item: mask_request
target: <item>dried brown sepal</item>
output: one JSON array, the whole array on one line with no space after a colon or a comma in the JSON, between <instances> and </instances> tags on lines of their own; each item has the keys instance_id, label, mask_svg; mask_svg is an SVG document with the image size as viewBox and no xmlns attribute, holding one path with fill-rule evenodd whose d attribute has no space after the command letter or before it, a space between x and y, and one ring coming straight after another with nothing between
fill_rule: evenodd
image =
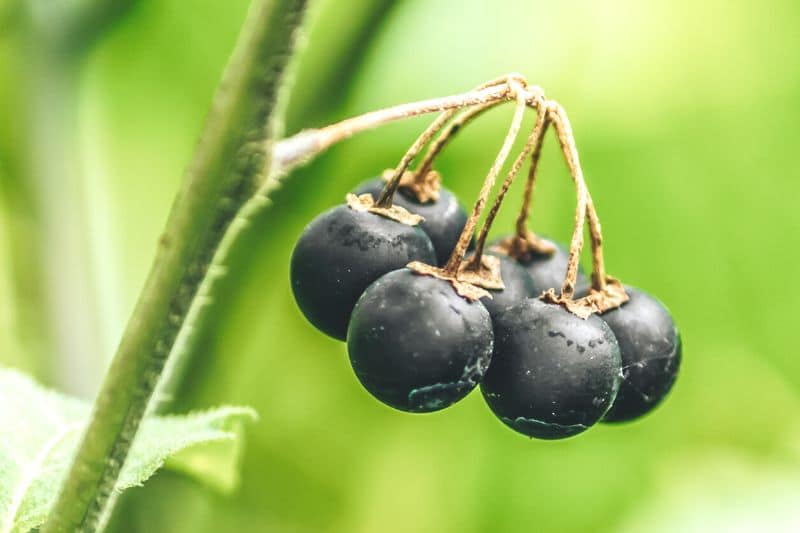
<instances>
[{"instance_id":1,"label":"dried brown sepal","mask_svg":"<svg viewBox=\"0 0 800 533\"><path fill-rule=\"evenodd\" d=\"M466 282L486 289L499 290L505 289L500 270L500 260L496 257L488 255L482 255L479 266L474 264L473 259L469 259L462 262L459 268L458 277L460 281Z\"/></svg>"},{"instance_id":2,"label":"dried brown sepal","mask_svg":"<svg viewBox=\"0 0 800 533\"><path fill-rule=\"evenodd\" d=\"M421 203L427 203L437 201L440 195L441 181L441 176L437 171L433 170L428 171L423 177L419 177L414 171L406 170L401 177L398 188L411 193ZM388 169L384 171L382 176L384 181L389 182L394 174L394 169Z\"/></svg>"},{"instance_id":3,"label":"dried brown sepal","mask_svg":"<svg viewBox=\"0 0 800 533\"><path fill-rule=\"evenodd\" d=\"M606 283L603 291L598 291L591 289L589 295L585 298L590 298L594 301L594 306L599 314L618 308L630 299L620 281L610 276L606 276Z\"/></svg>"},{"instance_id":4,"label":"dried brown sepal","mask_svg":"<svg viewBox=\"0 0 800 533\"><path fill-rule=\"evenodd\" d=\"M415 261L408 264L407 268L421 275L428 275L449 282L458 295L471 301L476 301L484 297L492 297L490 293L486 290L461 279L458 275L454 277L440 268L420 262Z\"/></svg>"},{"instance_id":5,"label":"dried brown sepal","mask_svg":"<svg viewBox=\"0 0 800 533\"><path fill-rule=\"evenodd\" d=\"M602 291L592 288L587 296L576 300L570 298L566 298L556 294L552 288L542 293L540 299L545 302L554 304L561 305L569 311L582 319L586 319L593 314L600 314L619 307L630 299L625 291L623 285L616 279L610 276L606 276L606 288Z\"/></svg>"},{"instance_id":6,"label":"dried brown sepal","mask_svg":"<svg viewBox=\"0 0 800 533\"><path fill-rule=\"evenodd\" d=\"M525 237L515 235L507 238L495 245L491 247L491 250L524 262L529 260L534 256L551 255L556 252L556 246L550 241L539 237L528 229Z\"/></svg>"},{"instance_id":7,"label":"dried brown sepal","mask_svg":"<svg viewBox=\"0 0 800 533\"><path fill-rule=\"evenodd\" d=\"M400 206L394 205L387 208L377 207L371 194L367 193L358 196L349 192L346 197L346 202L350 208L360 212L370 212L396 221L411 226L416 226L425 219L421 215L413 214Z\"/></svg>"}]
</instances>

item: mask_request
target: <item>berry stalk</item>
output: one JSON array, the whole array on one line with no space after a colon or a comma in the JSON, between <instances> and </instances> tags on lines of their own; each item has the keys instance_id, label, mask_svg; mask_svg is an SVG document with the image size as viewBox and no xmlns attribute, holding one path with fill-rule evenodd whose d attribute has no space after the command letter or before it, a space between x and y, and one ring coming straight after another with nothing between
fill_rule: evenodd
<instances>
[{"instance_id":1,"label":"berry stalk","mask_svg":"<svg viewBox=\"0 0 800 533\"><path fill-rule=\"evenodd\" d=\"M519 215L516 222L516 236L521 239L526 239L528 235L528 223L537 173L543 145L544 138L550 123L546 110L542 107L539 112L543 115L544 121L541 134L538 138L535 146L531 155L531 161L524 191L522 204Z\"/></svg>"},{"instance_id":2,"label":"berry stalk","mask_svg":"<svg viewBox=\"0 0 800 533\"><path fill-rule=\"evenodd\" d=\"M583 245L583 231L585 220L588 215L593 256L592 288L598 291L604 291L606 287L606 277L602 247L602 233L600 223L584 178L574 137L569 118L561 105L551 100L548 104L548 114L557 134L560 146L576 187L577 200L574 231L570 245L570 255L567 273L561 292L562 298L573 299L580 256Z\"/></svg>"},{"instance_id":3,"label":"berry stalk","mask_svg":"<svg viewBox=\"0 0 800 533\"><path fill-rule=\"evenodd\" d=\"M454 136L473 120L477 118L486 111L501 103L501 101L495 101L484 104L475 106L464 111L456 117L440 135L429 148L423 160L416 171L417 178L421 180L432 168L433 163L435 159Z\"/></svg>"},{"instance_id":4,"label":"berry stalk","mask_svg":"<svg viewBox=\"0 0 800 533\"><path fill-rule=\"evenodd\" d=\"M531 154L541 147L547 121L546 116L545 103L543 99L537 101L537 118L535 126L524 147L514 162L496 197L495 201L486 218L476 243L475 252L468 266L476 271L480 268L481 260L488 234L505 197L507 192L525 161ZM535 168L536 164L533 160L531 168Z\"/></svg>"},{"instance_id":5,"label":"berry stalk","mask_svg":"<svg viewBox=\"0 0 800 533\"><path fill-rule=\"evenodd\" d=\"M449 259L443 270L447 274L455 277L460 266L475 230L479 218L482 213L497 176L506 160L520 131L521 125L528 102L527 96L522 86L516 81L511 81L509 85L516 99L517 103L511 125L500 150L483 183L473 210Z\"/></svg>"},{"instance_id":6,"label":"berry stalk","mask_svg":"<svg viewBox=\"0 0 800 533\"><path fill-rule=\"evenodd\" d=\"M457 108L446 111L440 114L428 128L427 127L402 157L392 176L388 181L381 194L376 202L376 207L385 208L391 207L392 203L392 199L400 183L401 178L413 160L430 140L434 137L457 112Z\"/></svg>"},{"instance_id":7,"label":"berry stalk","mask_svg":"<svg viewBox=\"0 0 800 533\"><path fill-rule=\"evenodd\" d=\"M385 208L391 207L391 200L397 189L406 170L422 149L447 123L457 112L459 108L457 107L445 111L420 135L404 155L376 202L376 207ZM439 146L438 151L428 154L423 165L424 172L420 171L417 174L419 183L423 183L432 161L450 137L459 129L461 124L456 123L455 128L451 126L437 142ZM527 87L526 81L519 74L510 74L505 76L485 82L476 89L478 91L497 86L506 88L506 92L511 91L510 83L514 80ZM479 105L479 109L497 104L503 101L502 99L494 99L484 104L469 104L473 105ZM468 109L466 117L466 122L477 116L480 112L470 115Z\"/></svg>"}]
</instances>

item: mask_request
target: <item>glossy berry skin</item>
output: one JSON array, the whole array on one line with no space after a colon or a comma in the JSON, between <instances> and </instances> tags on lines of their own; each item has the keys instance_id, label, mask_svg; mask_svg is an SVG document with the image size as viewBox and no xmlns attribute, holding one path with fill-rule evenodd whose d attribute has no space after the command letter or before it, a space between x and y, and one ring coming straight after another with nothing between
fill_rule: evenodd
<instances>
[{"instance_id":1,"label":"glossy berry skin","mask_svg":"<svg viewBox=\"0 0 800 533\"><path fill-rule=\"evenodd\" d=\"M489 290L492 298L485 297L480 300L493 317L507 308L522 301L527 298L538 296L542 291L538 290L533 280L526 270L518 262L511 258L503 255L496 255L500 262L500 272L505 288L501 290Z\"/></svg>"},{"instance_id":2,"label":"glossy berry skin","mask_svg":"<svg viewBox=\"0 0 800 533\"><path fill-rule=\"evenodd\" d=\"M403 267L411 261L435 262L435 254L429 238L418 226L411 226L368 212L358 212L343 204L317 216L304 230L293 251L290 269L291 284L297 304L309 322L326 334L345 341L350 314L357 300L371 283L388 272Z\"/></svg>"},{"instance_id":3,"label":"glossy berry skin","mask_svg":"<svg viewBox=\"0 0 800 533\"><path fill-rule=\"evenodd\" d=\"M596 316L583 320L556 305L544 303L537 299L527 299L494 317L495 347L491 365L481 385L482 392L487 403L496 416L509 427L527 436L544 439L557 439L569 437L585 431L602 417L611 405L617 393L621 380L621 361L619 347L613 333L606 323Z\"/></svg>"},{"instance_id":4,"label":"glossy berry skin","mask_svg":"<svg viewBox=\"0 0 800 533\"><path fill-rule=\"evenodd\" d=\"M557 248L553 255L539 254L534 254L520 261L541 291L546 291L552 288L559 294L567 271L569 256L568 249L556 242L546 239ZM589 283L581 268L579 267L575 290L576 298L585 295L588 291ZM493 242L495 244L509 237L505 237Z\"/></svg>"},{"instance_id":5,"label":"glossy berry skin","mask_svg":"<svg viewBox=\"0 0 800 533\"><path fill-rule=\"evenodd\" d=\"M417 200L400 189L395 194L393 198L393 204L400 206L412 213L420 215L425 219L419 225L429 236L436 252L436 264L440 266L445 264L457 242L467 220L467 214L454 195L445 188L441 188L439 199L433 202L421 203ZM375 178L362 183L354 190L355 194L371 194L376 201L386 183L382 178Z\"/></svg>"},{"instance_id":6,"label":"glossy berry skin","mask_svg":"<svg viewBox=\"0 0 800 533\"><path fill-rule=\"evenodd\" d=\"M355 306L348 331L348 352L354 372L364 387L380 401L399 410L411 412L430 412L445 408L466 396L482 378L490 361L493 343L493 332L489 313L479 301L471 302L459 296L448 282L433 277L417 274L408 269L400 269L383 276L366 290Z\"/></svg>"},{"instance_id":7,"label":"glossy berry skin","mask_svg":"<svg viewBox=\"0 0 800 533\"><path fill-rule=\"evenodd\" d=\"M680 336L668 311L657 299L637 289L625 286L630 300L618 308L604 313L601 317L611 328L619 342L623 366L623 381L616 399L604 418L605 422L621 422L633 420L651 411L664 399L676 380L680 364L682 347Z\"/></svg>"}]
</instances>

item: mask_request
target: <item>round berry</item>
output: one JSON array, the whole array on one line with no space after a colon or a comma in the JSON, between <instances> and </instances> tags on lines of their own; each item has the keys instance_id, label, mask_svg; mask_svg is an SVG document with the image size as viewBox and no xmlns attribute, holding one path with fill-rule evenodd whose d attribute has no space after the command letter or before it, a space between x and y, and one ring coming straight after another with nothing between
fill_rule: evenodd
<instances>
[{"instance_id":1,"label":"round berry","mask_svg":"<svg viewBox=\"0 0 800 533\"><path fill-rule=\"evenodd\" d=\"M400 206L412 213L420 215L425 219L419 225L429 236L436 252L437 263L440 267L446 263L459 238L467 220L467 214L454 195L448 189L440 188L438 200L422 203L410 194L399 188L393 198L393 204ZM354 190L354 194L361 194L370 193L376 201L387 182L381 178L375 178L362 183Z\"/></svg>"},{"instance_id":2,"label":"round berry","mask_svg":"<svg viewBox=\"0 0 800 533\"><path fill-rule=\"evenodd\" d=\"M675 382L680 365L682 345L680 336L668 311L657 299L637 289L628 286L624 288L631 299L618 308L604 313L601 317L611 328L619 343L623 367L623 380L618 394L611 408L603 419L608 422L620 422L633 420L653 410L665 397Z\"/></svg>"},{"instance_id":3,"label":"round berry","mask_svg":"<svg viewBox=\"0 0 800 533\"><path fill-rule=\"evenodd\" d=\"M520 302L526 298L538 296L542 291L538 290L533 280L526 270L516 261L508 256L496 255L500 262L500 273L505 287L501 290L489 290L492 298L486 297L480 299L492 317L509 307Z\"/></svg>"},{"instance_id":4,"label":"round berry","mask_svg":"<svg viewBox=\"0 0 800 533\"><path fill-rule=\"evenodd\" d=\"M293 251L290 269L291 284L297 304L307 319L322 332L343 341L346 337L347 327L353 307L361 294L371 283L387 272L403 267L411 261L435 262L435 254L429 238L419 227L411 226L371 213L356 211L345 205L333 208L316 217L304 230Z\"/></svg>"},{"instance_id":5,"label":"round berry","mask_svg":"<svg viewBox=\"0 0 800 533\"><path fill-rule=\"evenodd\" d=\"M381 402L400 410L414 412L430 412L445 408L466 396L477 384L484 375L492 354L493 336L490 314L479 301L472 302L459 296L448 282L403 268L382 276L366 290L356 305L351 318L347 342L350 360L355 373L364 387Z\"/></svg>"},{"instance_id":6,"label":"round berry","mask_svg":"<svg viewBox=\"0 0 800 533\"><path fill-rule=\"evenodd\" d=\"M621 363L619 347L613 333L606 323L595 315L583 320L561 307L530 298L494 317L495 346L491 365L481 385L482 392L487 403L496 416L512 429L531 437L546 439L566 438L582 432L598 421L612 404L621 381Z\"/></svg>"},{"instance_id":7,"label":"round berry","mask_svg":"<svg viewBox=\"0 0 800 533\"><path fill-rule=\"evenodd\" d=\"M555 252L551 254L544 254L530 253L518 260L525 268L533 279L537 287L542 291L546 291L552 288L559 294L566 274L569 258L568 249L558 243L544 238L555 247ZM589 288L589 282L579 266L574 296L579 297L586 294ZM493 242L493 244L497 244L509 237L504 237Z\"/></svg>"}]
</instances>

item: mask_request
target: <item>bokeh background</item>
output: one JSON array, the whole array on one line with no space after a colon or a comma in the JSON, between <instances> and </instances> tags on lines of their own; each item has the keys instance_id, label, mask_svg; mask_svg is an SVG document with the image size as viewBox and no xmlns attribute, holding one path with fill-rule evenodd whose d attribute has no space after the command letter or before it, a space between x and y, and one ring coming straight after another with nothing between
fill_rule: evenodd
<instances>
[{"instance_id":1,"label":"bokeh background","mask_svg":"<svg viewBox=\"0 0 800 533\"><path fill-rule=\"evenodd\" d=\"M800 4L793 0L501 1L418 0L399 2L321 0L315 6L288 106L287 133L388 105L462 91L506 71L520 71L565 105L573 122L585 170L605 231L609 272L658 296L669 306L682 332L685 350L682 373L668 401L647 419L625 426L596 428L562 442L531 441L503 427L476 394L444 412L422 416L397 413L371 399L353 378L343 346L313 330L295 308L288 283L288 254L304 225L361 181L393 165L429 119L416 119L359 135L287 178L270 208L254 218L208 296L212 304L200 317L189 340L202 348L173 404L181 411L224 403L252 405L262 418L248 428L240 490L221 495L168 470L121 498L111 529L118 532L311 531L800 532L800 358L797 350L800 171L796 162L800 119ZM36 40L9 22L0 28L0 363L33 372L41 381L91 399L147 272L161 230L247 6L246 0L140 1L110 32L71 55L41 54ZM501 141L512 110L506 105L466 130L439 160L445 183L470 205ZM533 217L534 229L565 241L570 235L574 195L552 137L546 143ZM498 220L496 234L509 231L521 195L516 186Z\"/></svg>"}]
</instances>

